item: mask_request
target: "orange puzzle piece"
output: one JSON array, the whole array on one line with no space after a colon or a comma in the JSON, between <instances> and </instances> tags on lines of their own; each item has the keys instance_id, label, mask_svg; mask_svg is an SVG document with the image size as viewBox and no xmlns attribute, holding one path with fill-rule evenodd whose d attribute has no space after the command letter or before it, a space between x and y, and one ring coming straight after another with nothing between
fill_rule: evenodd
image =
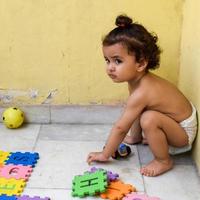
<instances>
[{"instance_id":1,"label":"orange puzzle piece","mask_svg":"<svg viewBox=\"0 0 200 200\"><path fill-rule=\"evenodd\" d=\"M136 188L129 184L125 184L121 181L117 180L118 181L114 181L110 182L110 183L107 188L106 192L100 194L100 197L104 199L109 198L107 199L114 200L120 200L127 194L131 192L135 192L136 190Z\"/></svg>"}]
</instances>

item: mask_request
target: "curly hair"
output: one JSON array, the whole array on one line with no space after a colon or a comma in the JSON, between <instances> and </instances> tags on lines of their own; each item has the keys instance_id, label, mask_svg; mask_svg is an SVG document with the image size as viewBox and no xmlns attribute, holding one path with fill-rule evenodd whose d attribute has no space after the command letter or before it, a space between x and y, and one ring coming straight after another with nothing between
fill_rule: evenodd
<instances>
[{"instance_id":1,"label":"curly hair","mask_svg":"<svg viewBox=\"0 0 200 200\"><path fill-rule=\"evenodd\" d=\"M147 60L148 64L146 70L158 68L160 63L160 55L161 51L157 43L158 38L155 34L148 32L146 28L142 25L137 23L133 23L132 19L129 17L125 15L120 15L116 18L115 25L118 26L111 31L103 38L102 43L103 46L108 46L113 45L117 43L120 43L127 48L129 54L133 54L135 57L137 62L139 62L143 59Z\"/></svg>"}]
</instances>

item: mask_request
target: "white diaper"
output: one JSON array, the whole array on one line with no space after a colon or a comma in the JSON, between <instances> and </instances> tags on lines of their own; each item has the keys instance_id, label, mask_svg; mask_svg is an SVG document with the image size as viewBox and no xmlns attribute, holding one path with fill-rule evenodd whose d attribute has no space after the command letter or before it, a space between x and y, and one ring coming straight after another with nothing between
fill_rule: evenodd
<instances>
[{"instance_id":1,"label":"white diaper","mask_svg":"<svg viewBox=\"0 0 200 200\"><path fill-rule=\"evenodd\" d=\"M184 121L180 122L180 126L185 130L188 136L188 145L185 146L180 148L171 146L169 148L169 153L172 155L183 153L191 150L192 146L192 144L196 136L197 132L197 112L193 104L191 102L192 110L192 115Z\"/></svg>"}]
</instances>

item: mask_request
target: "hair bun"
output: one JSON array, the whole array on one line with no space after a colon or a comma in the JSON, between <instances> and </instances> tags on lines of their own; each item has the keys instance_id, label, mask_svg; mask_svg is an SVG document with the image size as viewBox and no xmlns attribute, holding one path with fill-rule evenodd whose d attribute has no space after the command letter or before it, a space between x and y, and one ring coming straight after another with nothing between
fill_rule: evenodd
<instances>
[{"instance_id":1,"label":"hair bun","mask_svg":"<svg viewBox=\"0 0 200 200\"><path fill-rule=\"evenodd\" d=\"M131 25L132 23L132 19L125 15L119 15L116 19L115 24L116 26L121 27L127 27Z\"/></svg>"}]
</instances>

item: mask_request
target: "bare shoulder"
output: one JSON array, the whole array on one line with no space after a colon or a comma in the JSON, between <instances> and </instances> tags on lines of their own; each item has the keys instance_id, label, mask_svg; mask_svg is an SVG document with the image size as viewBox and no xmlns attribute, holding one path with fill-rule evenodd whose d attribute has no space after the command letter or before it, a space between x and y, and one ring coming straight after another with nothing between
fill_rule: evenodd
<instances>
[{"instance_id":1,"label":"bare shoulder","mask_svg":"<svg viewBox=\"0 0 200 200\"><path fill-rule=\"evenodd\" d=\"M167 80L152 73L148 72L141 81L143 85L144 83L145 87L152 87L152 85L156 86L160 85L159 86L167 85L173 87L175 86Z\"/></svg>"},{"instance_id":2,"label":"bare shoulder","mask_svg":"<svg viewBox=\"0 0 200 200\"><path fill-rule=\"evenodd\" d=\"M141 90L139 90L144 92L144 94L143 95L146 101L146 109L149 110L155 110L160 112L166 114L177 121L180 121L190 116L191 112L191 106L189 101L188 100L180 90L173 84L167 80L164 79L151 73L148 73L141 81Z\"/></svg>"},{"instance_id":3,"label":"bare shoulder","mask_svg":"<svg viewBox=\"0 0 200 200\"><path fill-rule=\"evenodd\" d=\"M134 107L139 107L140 109L140 110L145 108L148 104L148 91L147 93L149 85L148 84L149 80L147 79L149 78L143 77L136 85L132 90L129 97L127 102L127 106ZM147 76L149 75L144 75Z\"/></svg>"},{"instance_id":4,"label":"bare shoulder","mask_svg":"<svg viewBox=\"0 0 200 200\"><path fill-rule=\"evenodd\" d=\"M150 93L149 91L152 90L155 85L159 85L158 81L159 82L160 81L158 77L150 73L146 73L141 79L135 86L132 90L131 94L130 95L130 100L135 100L136 102L139 101L146 104L148 102L147 97L148 97Z\"/></svg>"},{"instance_id":5,"label":"bare shoulder","mask_svg":"<svg viewBox=\"0 0 200 200\"><path fill-rule=\"evenodd\" d=\"M181 92L180 91L176 86L167 80L154 74L150 73L148 73L141 81L141 87L144 92L145 90L146 95L151 97L151 98L155 95L157 97L162 96L164 95L166 99L168 95L173 93L175 95L180 95Z\"/></svg>"}]
</instances>

